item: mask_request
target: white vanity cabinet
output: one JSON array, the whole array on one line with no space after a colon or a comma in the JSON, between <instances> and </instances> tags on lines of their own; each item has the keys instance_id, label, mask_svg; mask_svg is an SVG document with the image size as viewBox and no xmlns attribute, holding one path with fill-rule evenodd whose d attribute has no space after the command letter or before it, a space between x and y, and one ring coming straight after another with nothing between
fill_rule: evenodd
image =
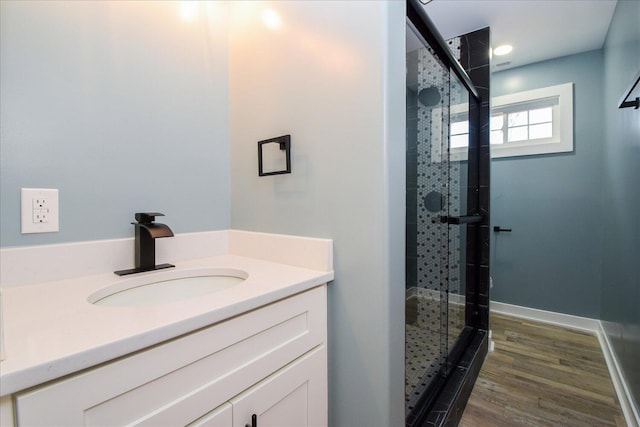
<instances>
[{"instance_id":1,"label":"white vanity cabinet","mask_svg":"<svg viewBox=\"0 0 640 427\"><path fill-rule=\"evenodd\" d=\"M255 416L255 425L262 427L297 427L327 425L325 401L318 405L317 399L326 399L326 362L325 346L314 350L251 388L188 426L193 427L251 427Z\"/></svg>"},{"instance_id":2,"label":"white vanity cabinet","mask_svg":"<svg viewBox=\"0 0 640 427\"><path fill-rule=\"evenodd\" d=\"M274 426L282 427L327 426L326 284L130 355L15 395L17 426L118 426L133 425L162 426L251 426L254 413L259 427Z\"/></svg>"}]
</instances>

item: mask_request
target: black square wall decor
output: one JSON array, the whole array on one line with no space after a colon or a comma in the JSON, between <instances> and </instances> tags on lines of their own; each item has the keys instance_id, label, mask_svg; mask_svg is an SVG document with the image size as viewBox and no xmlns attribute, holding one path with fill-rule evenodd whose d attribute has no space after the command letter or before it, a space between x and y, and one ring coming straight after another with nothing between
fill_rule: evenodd
<instances>
[{"instance_id":1,"label":"black square wall decor","mask_svg":"<svg viewBox=\"0 0 640 427\"><path fill-rule=\"evenodd\" d=\"M281 136L261 141L258 141L258 156L259 176L265 176L291 173L291 156L290 152L291 144L290 134Z\"/></svg>"}]
</instances>

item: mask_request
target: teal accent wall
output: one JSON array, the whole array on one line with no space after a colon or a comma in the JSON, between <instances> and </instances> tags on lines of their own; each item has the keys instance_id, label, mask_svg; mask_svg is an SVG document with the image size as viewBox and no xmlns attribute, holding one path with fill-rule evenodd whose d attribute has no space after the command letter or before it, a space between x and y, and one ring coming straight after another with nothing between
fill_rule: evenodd
<instances>
[{"instance_id":1,"label":"teal accent wall","mask_svg":"<svg viewBox=\"0 0 640 427\"><path fill-rule=\"evenodd\" d=\"M490 299L500 302L599 319L600 310L602 270L601 251L603 234L602 181L602 148L604 136L604 123L602 77L603 73L603 50L595 50L494 73L492 77L492 97L570 82L574 83L574 152L557 154L501 158L492 160L491 196L492 224L514 229L512 233L492 233L492 245L491 268L494 285Z\"/></svg>"},{"instance_id":2,"label":"teal accent wall","mask_svg":"<svg viewBox=\"0 0 640 427\"><path fill-rule=\"evenodd\" d=\"M0 245L4 247L129 237L133 236L134 213L138 211L159 211L167 215L163 219L176 233L226 229L230 227L230 172L228 91L228 35L224 19L205 19L204 2L193 21L184 21L178 2L15 2L1 1L0 113ZM60 232L22 235L20 231L20 191L22 187L59 188Z\"/></svg>"},{"instance_id":3,"label":"teal accent wall","mask_svg":"<svg viewBox=\"0 0 640 427\"><path fill-rule=\"evenodd\" d=\"M614 349L638 408L640 403L640 297L640 222L637 217L640 210L640 111L632 108L617 109L618 102L640 68L640 2L619 0L609 29L604 48L604 116L606 120L604 145L602 158L604 171L603 196L605 210L602 221L603 230L602 301L601 318ZM634 96L640 96L640 88L636 88Z\"/></svg>"}]
</instances>

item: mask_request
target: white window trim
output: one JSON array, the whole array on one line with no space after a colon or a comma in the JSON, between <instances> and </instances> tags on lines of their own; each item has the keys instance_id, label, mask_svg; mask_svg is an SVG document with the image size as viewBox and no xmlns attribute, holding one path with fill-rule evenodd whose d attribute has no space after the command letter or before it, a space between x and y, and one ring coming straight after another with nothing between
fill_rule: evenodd
<instances>
[{"instance_id":1,"label":"white window trim","mask_svg":"<svg viewBox=\"0 0 640 427\"><path fill-rule=\"evenodd\" d=\"M558 85L501 96L492 98L492 110L506 105L531 102L536 100L548 98L558 98L558 105L557 112L559 116L557 122L554 116L554 126L559 126L558 133L554 132L555 137L543 142L534 140L491 145L491 157L496 158L568 152L574 151L573 124L573 83Z\"/></svg>"},{"instance_id":2,"label":"white window trim","mask_svg":"<svg viewBox=\"0 0 640 427\"><path fill-rule=\"evenodd\" d=\"M573 82L506 95L492 98L492 110L505 106L523 103L529 103L548 98L558 98L558 106L554 110L553 124L559 128L554 130L554 137L544 140L531 140L491 145L491 158L498 158L570 152L574 151L573 124ZM431 139L432 162L442 162L443 136L436 128L431 128ZM450 149L450 161L463 161L467 160L468 149L461 147ZM468 112L467 104L450 105L450 115ZM432 110L432 118L433 122L442 120L443 107L437 107Z\"/></svg>"}]
</instances>

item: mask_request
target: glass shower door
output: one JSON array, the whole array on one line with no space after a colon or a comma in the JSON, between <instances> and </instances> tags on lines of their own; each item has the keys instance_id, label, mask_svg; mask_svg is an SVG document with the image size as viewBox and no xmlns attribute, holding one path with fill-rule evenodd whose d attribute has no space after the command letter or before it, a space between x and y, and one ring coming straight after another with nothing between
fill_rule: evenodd
<instances>
[{"instance_id":1,"label":"glass shower door","mask_svg":"<svg viewBox=\"0 0 640 427\"><path fill-rule=\"evenodd\" d=\"M467 163L469 126L468 107L469 98L467 90L414 31L407 27L407 168L406 269L407 273L406 292L405 364L405 400L407 419L429 399L430 393L448 374L451 366L449 354L465 324L466 232L464 223L457 224L455 219L465 217L467 210Z\"/></svg>"},{"instance_id":2,"label":"glass shower door","mask_svg":"<svg viewBox=\"0 0 640 427\"><path fill-rule=\"evenodd\" d=\"M467 222L475 219L468 215L468 206L467 199L474 194L469 195L468 178L469 138L469 92L451 70L450 75L449 137L448 164L449 169L448 178L448 219L448 261L449 269L448 273L447 302L447 338L449 351L464 328L465 322L467 258Z\"/></svg>"}]
</instances>

